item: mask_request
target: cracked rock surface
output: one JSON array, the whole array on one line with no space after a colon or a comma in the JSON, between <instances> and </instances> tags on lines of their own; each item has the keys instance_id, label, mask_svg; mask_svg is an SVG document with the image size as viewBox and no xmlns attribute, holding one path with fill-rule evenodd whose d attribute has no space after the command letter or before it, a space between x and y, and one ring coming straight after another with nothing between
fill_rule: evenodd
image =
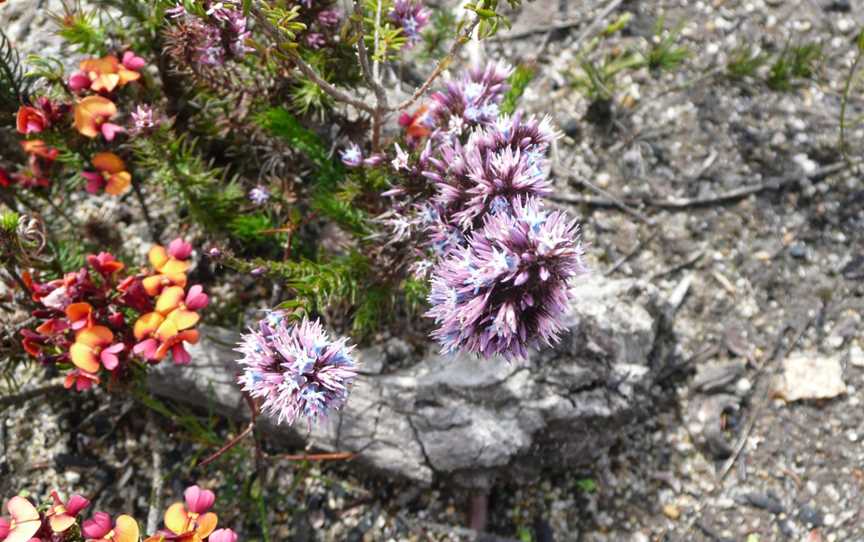
<instances>
[{"instance_id":1,"label":"cracked rock surface","mask_svg":"<svg viewBox=\"0 0 864 542\"><path fill-rule=\"evenodd\" d=\"M377 347L358 351L360 366L380 369L358 377L344 409L307 434L302 421L293 429L269 426L267 431L290 440L305 438L319 449L358 452L360 461L378 471L427 484L439 477L449 478L467 487L486 487L498 478L517 479L538 473L541 468L569 469L589 466L615 442L616 430L637 420L649 400L648 392L654 372L650 364L660 333L660 316L664 310L655 287L636 280L591 280L579 286L560 345L535 354L525 363L508 363L502 359L484 360L466 356L446 356L430 353L406 368L387 373L387 366L379 363L385 352ZM197 363L183 367L160 366L152 373L151 388L158 394L193 403L206 404L208 395L215 409L237 418L248 415L235 379L237 354L229 347L238 341L239 333L210 328L192 353Z\"/></svg>"}]
</instances>

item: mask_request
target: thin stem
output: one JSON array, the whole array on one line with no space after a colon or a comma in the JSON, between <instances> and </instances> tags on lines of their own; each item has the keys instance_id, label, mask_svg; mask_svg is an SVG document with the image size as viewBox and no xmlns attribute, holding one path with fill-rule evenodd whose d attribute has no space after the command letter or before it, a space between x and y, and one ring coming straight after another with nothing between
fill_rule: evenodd
<instances>
[{"instance_id":1,"label":"thin stem","mask_svg":"<svg viewBox=\"0 0 864 542\"><path fill-rule=\"evenodd\" d=\"M268 456L269 458L276 459L280 459L292 461L322 461L345 460L350 460L357 456L352 452L334 452L332 453L308 454L281 454Z\"/></svg>"},{"instance_id":2,"label":"thin stem","mask_svg":"<svg viewBox=\"0 0 864 542\"><path fill-rule=\"evenodd\" d=\"M382 7L382 0L377 0L374 33L374 45L375 57L373 60L373 79L377 82L379 78L379 51L380 29L380 23Z\"/></svg>"},{"instance_id":3,"label":"thin stem","mask_svg":"<svg viewBox=\"0 0 864 542\"><path fill-rule=\"evenodd\" d=\"M378 152L380 145L380 136L383 116L389 106L386 91L379 82L377 71L377 61L375 61L374 69L370 69L368 54L366 49L363 28L362 4L355 0L354 11L358 36L358 55L363 76L367 83L374 91L376 98L376 105L372 115L372 142L373 152ZM377 53L378 23L376 19L375 40L375 49ZM379 0L378 7L379 11L381 5Z\"/></svg>"},{"instance_id":4,"label":"thin stem","mask_svg":"<svg viewBox=\"0 0 864 542\"><path fill-rule=\"evenodd\" d=\"M254 421L249 423L247 427L239 434L227 443L216 452L198 464L201 467L205 467L216 460L238 444L254 430Z\"/></svg>"},{"instance_id":5,"label":"thin stem","mask_svg":"<svg viewBox=\"0 0 864 542\"><path fill-rule=\"evenodd\" d=\"M845 82L841 102L839 123L840 137L839 145L841 153L846 161L851 164L851 160L847 153L846 134L846 111L853 80L859 64L862 58L862 50L859 46L857 50L856 56L852 65L848 76Z\"/></svg>"},{"instance_id":6,"label":"thin stem","mask_svg":"<svg viewBox=\"0 0 864 542\"><path fill-rule=\"evenodd\" d=\"M140 205L151 236L154 243L159 243L159 235L155 224L152 219L142 191L138 182L133 182L132 184L133 190Z\"/></svg>"},{"instance_id":7,"label":"thin stem","mask_svg":"<svg viewBox=\"0 0 864 542\"><path fill-rule=\"evenodd\" d=\"M245 394L244 397L250 410L251 419L249 424L242 432L232 439L213 454L198 464L201 467L205 467L216 460L238 444L247 436L253 432L257 420L258 410L258 406L252 398Z\"/></svg>"}]
</instances>

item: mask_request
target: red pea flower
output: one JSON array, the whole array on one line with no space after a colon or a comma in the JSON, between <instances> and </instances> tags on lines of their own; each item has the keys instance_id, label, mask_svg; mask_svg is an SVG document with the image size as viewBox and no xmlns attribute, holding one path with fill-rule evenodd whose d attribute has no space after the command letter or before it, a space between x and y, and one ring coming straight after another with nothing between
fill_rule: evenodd
<instances>
[{"instance_id":1,"label":"red pea flower","mask_svg":"<svg viewBox=\"0 0 864 542\"><path fill-rule=\"evenodd\" d=\"M94 385L98 385L100 381L99 377L95 374L84 371L80 369L75 369L66 375L64 382L64 388L68 389L75 388L75 390L79 392L89 390Z\"/></svg>"},{"instance_id":2,"label":"red pea flower","mask_svg":"<svg viewBox=\"0 0 864 542\"><path fill-rule=\"evenodd\" d=\"M114 256L107 252L101 252L97 255L88 255L86 259L88 263L92 268L103 276L107 276L117 271L121 270L125 267L123 263L116 260Z\"/></svg>"},{"instance_id":3,"label":"red pea flower","mask_svg":"<svg viewBox=\"0 0 864 542\"><path fill-rule=\"evenodd\" d=\"M26 135L33 133L40 133L48 126L48 120L43 113L34 107L26 106L22 106L18 109L16 126L19 133Z\"/></svg>"}]
</instances>

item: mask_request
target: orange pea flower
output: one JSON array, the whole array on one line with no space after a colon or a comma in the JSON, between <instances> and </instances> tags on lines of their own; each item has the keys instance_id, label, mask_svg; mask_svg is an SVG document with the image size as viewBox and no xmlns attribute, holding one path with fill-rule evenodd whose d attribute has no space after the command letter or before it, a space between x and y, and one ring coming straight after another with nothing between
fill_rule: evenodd
<instances>
[{"instance_id":1,"label":"orange pea flower","mask_svg":"<svg viewBox=\"0 0 864 542\"><path fill-rule=\"evenodd\" d=\"M6 534L2 538L3 542L29 542L41 528L41 521L39 513L30 501L20 496L15 496L9 500L6 506L12 521L0 518L0 535Z\"/></svg>"},{"instance_id":2,"label":"orange pea flower","mask_svg":"<svg viewBox=\"0 0 864 542\"><path fill-rule=\"evenodd\" d=\"M112 332L105 326L93 326L78 332L75 341L70 348L70 357L72 361L78 368L91 373L95 373L99 370L100 362L109 370L114 370L120 362L117 356L125 347L123 343L112 344L114 337Z\"/></svg>"},{"instance_id":3,"label":"orange pea flower","mask_svg":"<svg viewBox=\"0 0 864 542\"><path fill-rule=\"evenodd\" d=\"M186 272L192 264L184 259L189 256L187 251L172 250L172 246L176 246L174 241L168 248L158 245L153 246L148 253L148 259L158 273L143 279L142 284L148 295L156 296L165 288L171 286L185 287L187 282ZM182 259L176 256L185 256Z\"/></svg>"},{"instance_id":4,"label":"orange pea flower","mask_svg":"<svg viewBox=\"0 0 864 542\"><path fill-rule=\"evenodd\" d=\"M216 496L211 491L202 489L197 486L191 486L184 491L185 504L180 502L172 504L165 513L164 520L165 526L175 535L174 539L192 542L200 542L207 538L216 528L218 519L216 514L208 511L212 506Z\"/></svg>"},{"instance_id":5,"label":"orange pea flower","mask_svg":"<svg viewBox=\"0 0 864 542\"><path fill-rule=\"evenodd\" d=\"M81 174L87 181L87 192L95 194L103 190L108 194L118 196L128 191L131 185L131 175L126 169L126 165L120 157L111 152L102 152L94 155L91 162L98 171L94 172L85 171Z\"/></svg>"},{"instance_id":6,"label":"orange pea flower","mask_svg":"<svg viewBox=\"0 0 864 542\"><path fill-rule=\"evenodd\" d=\"M95 138L101 133L107 141L112 141L117 133L125 131L121 126L109 122L117 113L117 107L112 101L101 96L88 96L77 103L74 108L74 126L81 134L89 138Z\"/></svg>"},{"instance_id":7,"label":"orange pea flower","mask_svg":"<svg viewBox=\"0 0 864 542\"><path fill-rule=\"evenodd\" d=\"M83 328L92 326L93 324L92 306L88 303L84 302L70 304L65 310L66 316L70 323L70 327L74 330L79 330Z\"/></svg>"},{"instance_id":8,"label":"orange pea flower","mask_svg":"<svg viewBox=\"0 0 864 542\"><path fill-rule=\"evenodd\" d=\"M96 92L109 92L130 82L138 80L141 76L138 71L145 65L145 61L128 50L123 56L122 61L112 54L98 59L86 59L79 64L80 70L71 76L69 82L70 89L76 92L87 88Z\"/></svg>"}]
</instances>

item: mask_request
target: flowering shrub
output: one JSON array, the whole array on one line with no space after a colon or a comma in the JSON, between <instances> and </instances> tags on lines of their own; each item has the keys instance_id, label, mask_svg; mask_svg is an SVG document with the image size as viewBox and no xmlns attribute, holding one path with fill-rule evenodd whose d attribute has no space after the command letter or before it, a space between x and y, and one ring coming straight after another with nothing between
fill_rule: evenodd
<instances>
[{"instance_id":1,"label":"flowering shrub","mask_svg":"<svg viewBox=\"0 0 864 542\"><path fill-rule=\"evenodd\" d=\"M72 366L66 377L65 386L81 391L101 382L101 375L107 375L112 383L128 379L140 363L158 363L170 353L175 363L184 364L191 362L183 343L197 343L199 334L194 328L200 318L197 311L207 306L208 298L199 284L186 288L189 263L192 247L181 239L175 239L167 248L157 245L148 252L152 269L142 269L140 273L123 275L125 265L106 252L87 256L87 265L76 272L69 272L61 278L40 282L26 275L25 279L33 300L39 305L31 314L41 322L35 329L22 330L24 350L43 363Z\"/></svg>"},{"instance_id":2,"label":"flowering shrub","mask_svg":"<svg viewBox=\"0 0 864 542\"><path fill-rule=\"evenodd\" d=\"M122 514L113 517L107 513L98 511L93 513L90 518L82 520L83 513L92 503L81 495L73 495L64 503L57 491L52 491L50 500L43 503L35 503L21 496L14 496L7 501L5 507L10 519L0 517L0 542L139 542L141 533L138 522L130 515ZM237 542L238 535L231 529L216 529L219 520L216 514L209 511L215 500L215 493L192 485L184 491L185 503L173 503L164 514L165 529L145 538L143 542L164 542L168 540L184 540L206 542Z\"/></svg>"}]
</instances>

